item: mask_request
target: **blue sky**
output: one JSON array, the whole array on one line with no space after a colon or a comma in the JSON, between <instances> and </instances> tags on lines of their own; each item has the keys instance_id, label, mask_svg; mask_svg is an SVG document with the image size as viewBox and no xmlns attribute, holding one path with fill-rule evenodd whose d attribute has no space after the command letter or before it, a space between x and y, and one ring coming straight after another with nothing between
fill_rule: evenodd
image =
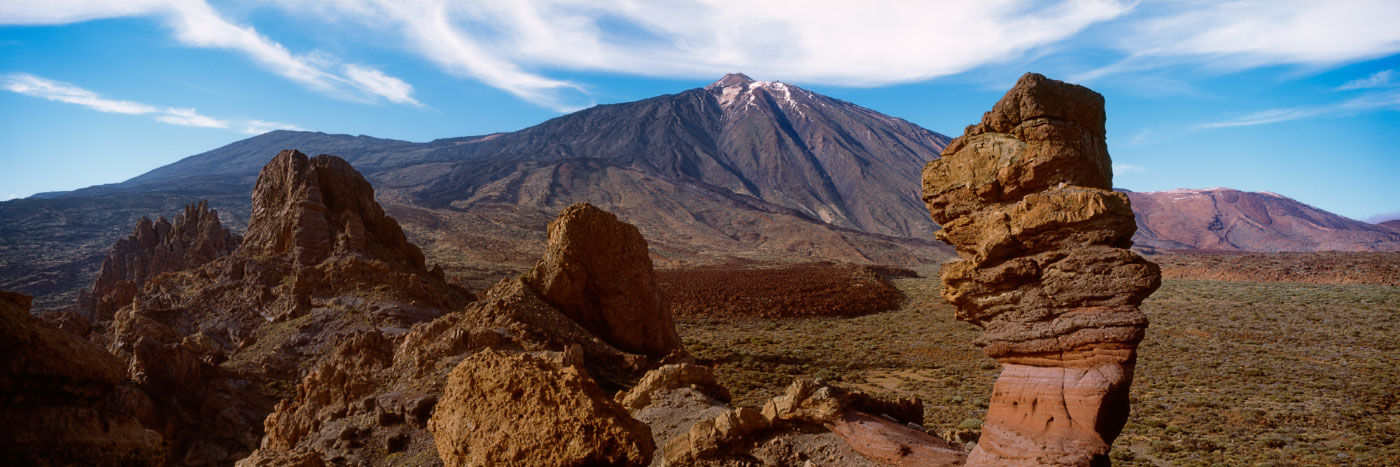
<instances>
[{"instance_id":1,"label":"blue sky","mask_svg":"<svg viewBox=\"0 0 1400 467\"><path fill-rule=\"evenodd\" d=\"M0 4L0 199L124 180L161 165L272 129L289 128L419 141L516 130L589 105L622 102L703 86L729 72L792 83L956 136L1027 70L1086 85L1107 96L1110 150L1116 164L1116 186L1139 191L1217 187L1274 192L1359 220L1400 217L1400 1L963 1L929 2L716 1L706 2L535 0L478 1L304 0L217 2L198 0L6 0Z\"/></svg>"}]
</instances>

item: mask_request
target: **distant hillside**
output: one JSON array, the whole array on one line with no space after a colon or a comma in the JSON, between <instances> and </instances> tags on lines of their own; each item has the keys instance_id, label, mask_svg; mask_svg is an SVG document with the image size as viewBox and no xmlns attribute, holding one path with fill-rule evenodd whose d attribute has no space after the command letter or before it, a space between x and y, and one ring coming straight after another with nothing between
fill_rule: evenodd
<instances>
[{"instance_id":1,"label":"distant hillside","mask_svg":"<svg viewBox=\"0 0 1400 467\"><path fill-rule=\"evenodd\" d=\"M1128 192L1139 228L1133 242L1139 246L1160 249L1191 249L1264 252L1342 251L1400 251L1400 232L1336 215L1271 192L1244 192L1227 188L1181 189L1156 192Z\"/></svg>"},{"instance_id":2,"label":"distant hillside","mask_svg":"<svg viewBox=\"0 0 1400 467\"><path fill-rule=\"evenodd\" d=\"M544 226L563 206L586 200L641 228L659 265L716 264L734 261L808 261L814 259L862 263L911 264L938 262L952 255L950 248L931 239L936 228L918 198L920 168L939 153L950 139L902 120L779 82L756 81L734 73L706 87L629 103L597 106L515 132L416 143L368 137L287 131L272 132L189 157L123 182L12 202L0 206L0 218L7 224L0 241L0 287L39 295L38 307L50 306L47 295L72 293L90 283L103 249L129 230L138 216L174 212L181 203L208 197L235 230L246 221L251 190L259 169L280 150L294 148L309 154L333 153L349 161L375 185L378 199L432 259L465 276L487 276L533 263L544 240ZM66 241L52 240L53 229L60 229Z\"/></svg>"}]
</instances>

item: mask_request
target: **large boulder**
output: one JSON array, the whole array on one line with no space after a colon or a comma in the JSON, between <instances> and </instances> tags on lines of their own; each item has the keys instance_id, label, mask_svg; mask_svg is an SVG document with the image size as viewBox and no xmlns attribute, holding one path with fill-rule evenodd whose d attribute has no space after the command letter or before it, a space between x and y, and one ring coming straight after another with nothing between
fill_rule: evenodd
<instances>
[{"instance_id":1,"label":"large boulder","mask_svg":"<svg viewBox=\"0 0 1400 467\"><path fill-rule=\"evenodd\" d=\"M544 257L522 279L548 301L573 320L621 350L656 357L663 357L682 348L672 314L657 283L646 241L635 226L619 221L616 216L586 203L568 206L548 227L548 245Z\"/></svg>"},{"instance_id":2,"label":"large boulder","mask_svg":"<svg viewBox=\"0 0 1400 467\"><path fill-rule=\"evenodd\" d=\"M923 198L933 219L944 227L936 237L955 246L963 260L943 266L944 298L957 307L956 317L985 329L976 343L1004 366L995 386L981 439L969 458L969 465L1088 465L1106 462L1109 449L1129 414L1128 395L1138 345L1148 321L1137 306L1160 285L1160 268L1128 250L1136 226L1127 196L1112 191L1111 166L1105 140L1103 97L1086 88L1027 73L985 116L946 148L941 158L928 163L923 172Z\"/></svg>"},{"instance_id":3,"label":"large boulder","mask_svg":"<svg viewBox=\"0 0 1400 467\"><path fill-rule=\"evenodd\" d=\"M644 465L650 462L654 448L649 427L633 418L598 387L588 375L575 367L530 354L509 354L487 349L465 359L452 371L443 395L428 425L434 437L440 457L447 466L534 465L574 466L593 465Z\"/></svg>"},{"instance_id":4,"label":"large boulder","mask_svg":"<svg viewBox=\"0 0 1400 467\"><path fill-rule=\"evenodd\" d=\"M143 427L136 417L137 403L144 397L124 382L121 363L100 348L70 333L51 327L29 314L30 296L0 290L0 354L5 356L0 368L0 428L0 462L13 465L159 465L164 461L165 451L160 434Z\"/></svg>"}]
</instances>

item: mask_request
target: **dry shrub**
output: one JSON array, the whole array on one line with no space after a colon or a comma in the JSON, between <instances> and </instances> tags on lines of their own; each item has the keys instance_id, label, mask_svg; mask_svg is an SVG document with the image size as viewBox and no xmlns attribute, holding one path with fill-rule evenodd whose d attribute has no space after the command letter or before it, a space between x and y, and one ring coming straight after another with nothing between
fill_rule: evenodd
<instances>
[{"instance_id":1,"label":"dry shrub","mask_svg":"<svg viewBox=\"0 0 1400 467\"><path fill-rule=\"evenodd\" d=\"M781 318L814 317L851 317L897 309L904 300L904 294L891 284L888 277L908 277L916 274L911 270L887 266L867 266L822 262L763 268L723 266L657 271L657 277L677 316L730 318L736 317Z\"/></svg>"},{"instance_id":2,"label":"dry shrub","mask_svg":"<svg viewBox=\"0 0 1400 467\"><path fill-rule=\"evenodd\" d=\"M1177 251L1168 253L1152 255L1148 259L1160 264L1164 278L1200 279L1222 281L1308 283L1321 284L1363 284L1400 286L1400 252L1317 252L1295 253L1253 253L1194 251Z\"/></svg>"}]
</instances>

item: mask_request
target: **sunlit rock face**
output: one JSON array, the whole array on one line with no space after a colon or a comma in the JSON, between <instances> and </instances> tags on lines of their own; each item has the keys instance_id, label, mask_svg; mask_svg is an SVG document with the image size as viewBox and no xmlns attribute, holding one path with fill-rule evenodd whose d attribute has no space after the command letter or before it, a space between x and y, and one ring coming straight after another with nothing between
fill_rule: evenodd
<instances>
[{"instance_id":1,"label":"sunlit rock face","mask_svg":"<svg viewBox=\"0 0 1400 467\"><path fill-rule=\"evenodd\" d=\"M1004 366L992 396L981 439L969 458L968 465L1094 465L1107 462L1108 449L1126 422L1136 348L1148 323L1137 306L1160 285L1160 268L1128 250L1136 224L1126 195L1112 191L1111 164L1105 141L1104 97L1089 89L1028 73L988 112L923 169L923 199L933 219L944 227L936 237L955 246L963 260L943 266L944 298L957 307L957 317L985 330L976 343Z\"/></svg>"}]
</instances>

